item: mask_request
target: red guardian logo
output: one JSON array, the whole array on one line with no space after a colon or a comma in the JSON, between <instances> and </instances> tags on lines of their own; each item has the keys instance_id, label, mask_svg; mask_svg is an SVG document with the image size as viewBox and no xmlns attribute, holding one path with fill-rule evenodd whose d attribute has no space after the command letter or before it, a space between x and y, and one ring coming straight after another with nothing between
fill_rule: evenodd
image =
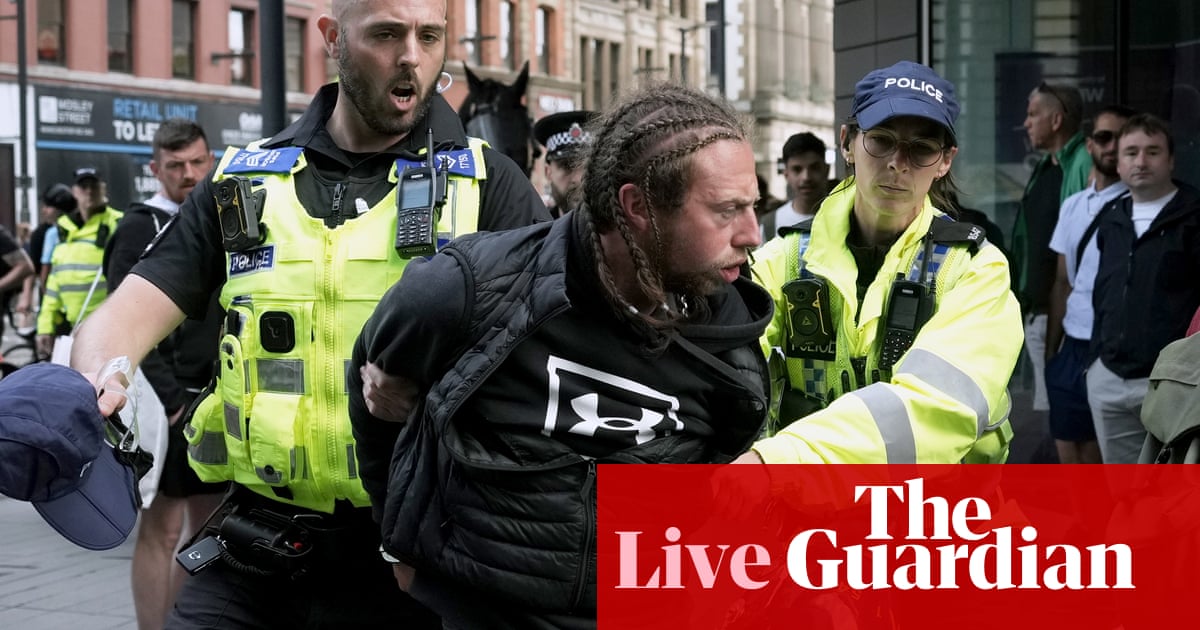
<instances>
[{"instance_id":1,"label":"red guardian logo","mask_svg":"<svg viewBox=\"0 0 1200 630\"><path fill-rule=\"evenodd\" d=\"M905 77L890 77L885 79L883 88L896 87L904 89L910 89L924 93L941 103L943 102L943 92L925 80L921 80Z\"/></svg>"},{"instance_id":2,"label":"red guardian logo","mask_svg":"<svg viewBox=\"0 0 1200 630\"><path fill-rule=\"evenodd\" d=\"M867 508L867 531L815 528L799 531L787 542L784 558L774 557L767 544L741 542L686 544L682 528L669 525L662 533L663 544L645 544L643 531L618 531L618 568L616 589L652 590L693 588L712 589L718 579L729 580L744 590L757 590L767 587L778 572L769 570L782 560L787 579L802 589L818 591L839 589L921 591L968 588L983 590L1034 589L1055 591L1133 589L1133 555L1130 546L1122 543L1079 546L1067 544L1039 545L1037 528L1031 525L1017 526L1009 524L991 527L996 521L990 501L970 496L952 502L942 496L925 496L924 478L913 478L898 484L858 485L853 488L852 504ZM662 554L651 571L645 572L647 554ZM840 545L842 536L861 543Z\"/></svg>"}]
</instances>

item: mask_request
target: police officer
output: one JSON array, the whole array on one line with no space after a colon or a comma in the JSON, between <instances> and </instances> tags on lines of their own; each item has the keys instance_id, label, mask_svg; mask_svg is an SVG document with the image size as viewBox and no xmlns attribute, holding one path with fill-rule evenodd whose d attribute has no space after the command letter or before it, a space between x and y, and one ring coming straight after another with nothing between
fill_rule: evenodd
<instances>
[{"instance_id":1,"label":"police officer","mask_svg":"<svg viewBox=\"0 0 1200 630\"><path fill-rule=\"evenodd\" d=\"M1018 304L1009 289L1009 270L1003 253L984 239L981 227L953 221L938 208L952 184L949 172L957 150L954 123L959 110L953 86L924 65L904 61L869 73L857 85L850 119L840 128L840 146L850 174L827 198L814 218L789 230L757 252L754 273L773 295L777 310L764 338L764 348L785 358L788 389L771 437L758 441L740 462L921 463L998 462L1006 460L1010 436L1006 386L1021 347L1022 332Z\"/></svg>"},{"instance_id":2,"label":"police officer","mask_svg":"<svg viewBox=\"0 0 1200 630\"><path fill-rule=\"evenodd\" d=\"M596 116L596 112L580 110L551 114L540 119L534 124L534 133L537 141L545 147L545 175L550 185L551 211L557 218L577 205L577 194L583 174L582 163L586 146L591 140L591 134L586 125Z\"/></svg>"},{"instance_id":3,"label":"police officer","mask_svg":"<svg viewBox=\"0 0 1200 630\"><path fill-rule=\"evenodd\" d=\"M188 578L167 623L167 628L440 628L435 618L399 591L390 567L379 555L379 531L362 485L347 411L346 372L353 340L383 293L400 277L416 242L441 241L475 230L499 230L550 218L532 185L509 159L466 137L458 118L437 90L446 51L446 3L440 0L335 0L318 22L327 53L338 63L339 81L321 88L304 114L287 129L244 150L228 149L213 173L188 196L178 218L79 334L72 363L83 372L94 372L106 358L123 355L139 359L187 315L203 316L210 295L217 290L226 313L216 382L196 404L185 429L192 466L204 481L233 480L231 495L206 529L220 538L200 537L182 558L200 568L216 553L221 559ZM118 401L115 392L100 399L105 412Z\"/></svg>"},{"instance_id":4,"label":"police officer","mask_svg":"<svg viewBox=\"0 0 1200 630\"><path fill-rule=\"evenodd\" d=\"M76 170L72 191L78 203L78 209L57 219L58 241L52 253L51 266L46 282L46 290L37 322L37 344L40 355L47 356L51 353L56 335L66 334L85 316L92 312L107 296L106 283L101 271L105 248L123 213L108 205L107 185L95 167L84 167Z\"/></svg>"}]
</instances>

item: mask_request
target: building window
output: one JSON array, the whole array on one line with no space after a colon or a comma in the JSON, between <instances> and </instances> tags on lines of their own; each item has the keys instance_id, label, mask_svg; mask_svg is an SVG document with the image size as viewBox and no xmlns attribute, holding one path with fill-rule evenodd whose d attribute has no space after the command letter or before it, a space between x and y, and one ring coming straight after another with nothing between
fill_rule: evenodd
<instances>
[{"instance_id":1,"label":"building window","mask_svg":"<svg viewBox=\"0 0 1200 630\"><path fill-rule=\"evenodd\" d=\"M657 80L663 68L654 66L654 50L650 48L645 48L639 47L637 55L638 66L633 71L636 81L643 84L647 83L651 83Z\"/></svg>"},{"instance_id":2,"label":"building window","mask_svg":"<svg viewBox=\"0 0 1200 630\"><path fill-rule=\"evenodd\" d=\"M284 39L285 45L285 65L286 87L288 91L303 92L303 80L304 72L303 57L304 53L303 36L305 29L305 21L299 18L287 17L285 25Z\"/></svg>"},{"instance_id":3,"label":"building window","mask_svg":"<svg viewBox=\"0 0 1200 630\"><path fill-rule=\"evenodd\" d=\"M553 17L553 10L546 7L538 7L535 18L535 44L537 59L537 68L543 74L549 75L551 71L551 56L550 33L551 21Z\"/></svg>"},{"instance_id":4,"label":"building window","mask_svg":"<svg viewBox=\"0 0 1200 630\"><path fill-rule=\"evenodd\" d=\"M611 101L621 90L620 80L621 76L621 44L613 42L609 44L609 75L608 96L607 101Z\"/></svg>"},{"instance_id":5,"label":"building window","mask_svg":"<svg viewBox=\"0 0 1200 630\"><path fill-rule=\"evenodd\" d=\"M189 0L172 0L172 77L189 79L195 76L194 12L196 6Z\"/></svg>"},{"instance_id":6,"label":"building window","mask_svg":"<svg viewBox=\"0 0 1200 630\"><path fill-rule=\"evenodd\" d=\"M64 0L38 0L37 11L37 33L36 40L38 63L57 64L65 64L64 11Z\"/></svg>"},{"instance_id":7,"label":"building window","mask_svg":"<svg viewBox=\"0 0 1200 630\"><path fill-rule=\"evenodd\" d=\"M578 44L578 54L576 55L579 65L576 76L580 77L582 104L582 108L587 109L594 109L592 105L593 98L591 86L589 80L591 74L589 68L588 57L590 54L591 39L584 37L580 37Z\"/></svg>"},{"instance_id":8,"label":"building window","mask_svg":"<svg viewBox=\"0 0 1200 630\"><path fill-rule=\"evenodd\" d=\"M253 86L253 53L254 47L253 12L245 9L231 9L228 18L228 51L233 55L230 59L230 81L232 85Z\"/></svg>"},{"instance_id":9,"label":"building window","mask_svg":"<svg viewBox=\"0 0 1200 630\"><path fill-rule=\"evenodd\" d=\"M482 63L481 45L483 38L481 31L480 21L481 9L479 0L466 0L465 5L465 34L460 40L464 47L465 57L470 64L478 66Z\"/></svg>"},{"instance_id":10,"label":"building window","mask_svg":"<svg viewBox=\"0 0 1200 630\"><path fill-rule=\"evenodd\" d=\"M112 72L132 72L132 28L130 0L108 0L108 69Z\"/></svg>"},{"instance_id":11,"label":"building window","mask_svg":"<svg viewBox=\"0 0 1200 630\"><path fill-rule=\"evenodd\" d=\"M512 2L506 1L500 3L500 24L499 28L500 36L500 56L502 66L511 70L516 69L516 30L514 26L515 19Z\"/></svg>"},{"instance_id":12,"label":"building window","mask_svg":"<svg viewBox=\"0 0 1200 630\"><path fill-rule=\"evenodd\" d=\"M604 42L597 40L593 40L590 51L592 56L592 72L593 76L591 77L593 102L591 108L595 110L600 110L604 108L606 101L606 85L604 81L605 54L605 46Z\"/></svg>"}]
</instances>

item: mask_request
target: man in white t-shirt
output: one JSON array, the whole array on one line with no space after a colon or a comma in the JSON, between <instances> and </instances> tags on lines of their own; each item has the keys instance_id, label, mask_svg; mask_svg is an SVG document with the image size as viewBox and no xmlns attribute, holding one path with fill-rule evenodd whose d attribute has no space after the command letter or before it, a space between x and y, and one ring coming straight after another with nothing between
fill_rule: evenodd
<instances>
[{"instance_id":1,"label":"man in white t-shirt","mask_svg":"<svg viewBox=\"0 0 1200 630\"><path fill-rule=\"evenodd\" d=\"M1105 206L1098 221L1097 244L1100 254L1093 294L1094 321L1091 347L1098 358L1087 369L1088 398L1104 463L1136 463L1146 434L1140 416L1151 370L1161 349L1171 342L1183 337L1200 298L1200 190L1172 179L1174 148L1167 123L1147 113L1130 117L1118 136L1117 170L1131 192Z\"/></svg>"},{"instance_id":2,"label":"man in white t-shirt","mask_svg":"<svg viewBox=\"0 0 1200 630\"><path fill-rule=\"evenodd\" d=\"M830 189L828 178L830 166L826 160L826 144L809 131L793 135L785 142L778 165L779 173L784 175L787 184L789 200L780 205L775 211L760 217L764 241L775 237L779 228L793 225L813 216L822 199L827 195Z\"/></svg>"},{"instance_id":3,"label":"man in white t-shirt","mask_svg":"<svg viewBox=\"0 0 1200 630\"><path fill-rule=\"evenodd\" d=\"M1098 215L1105 205L1128 191L1117 170L1117 134L1134 111L1126 106L1110 105L1100 110L1095 116L1086 144L1093 165L1089 187L1068 197L1061 206L1059 218L1050 241L1050 248L1058 254L1056 278L1051 290L1047 317L1045 379L1050 408L1049 417L1050 430L1061 464L1101 463L1102 459L1087 396L1086 370L1091 358L1089 348L1093 322L1092 293L1099 257L1094 238Z\"/></svg>"}]
</instances>

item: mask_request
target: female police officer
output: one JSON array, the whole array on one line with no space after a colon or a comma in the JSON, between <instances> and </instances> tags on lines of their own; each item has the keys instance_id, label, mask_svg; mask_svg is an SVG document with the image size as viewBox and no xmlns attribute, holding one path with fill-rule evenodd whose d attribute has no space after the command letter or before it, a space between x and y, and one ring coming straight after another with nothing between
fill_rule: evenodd
<instances>
[{"instance_id":1,"label":"female police officer","mask_svg":"<svg viewBox=\"0 0 1200 630\"><path fill-rule=\"evenodd\" d=\"M1009 290L1009 271L1003 253L984 239L982 228L954 221L937 207L945 207L942 193L954 189L948 175L957 150L954 123L959 109L952 85L924 65L904 61L869 73L857 84L852 114L840 130L840 145L850 176L825 199L815 217L757 251L754 272L775 299L776 312L763 340L765 351L785 357L787 392L767 437L738 459L744 463L936 463L1005 461L1012 432L1007 419L1009 404L1006 387L1021 348L1022 333L1018 304Z\"/></svg>"}]
</instances>

